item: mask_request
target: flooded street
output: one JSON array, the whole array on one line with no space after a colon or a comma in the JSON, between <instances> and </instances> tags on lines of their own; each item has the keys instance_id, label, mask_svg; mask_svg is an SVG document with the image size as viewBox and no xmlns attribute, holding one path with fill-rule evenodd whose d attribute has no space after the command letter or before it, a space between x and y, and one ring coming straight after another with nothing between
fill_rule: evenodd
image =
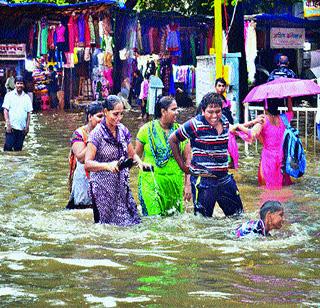
<instances>
[{"instance_id":1,"label":"flooded street","mask_svg":"<svg viewBox=\"0 0 320 308\"><path fill-rule=\"evenodd\" d=\"M223 218L220 209L212 220L193 216L190 203L187 213L166 218L158 217L143 218L142 224L128 228L94 224L92 210L64 211L69 196L67 186L69 139L73 130L82 125L83 115L75 113L32 114L31 128L21 153L0 153L1 178L0 183L0 298L1 306L20 307L74 306L89 307L204 307L262 304L266 306L277 305L319 307L320 277L319 273L320 215L319 199L320 189L320 178L319 147L307 153L308 167L305 177L293 186L279 191L266 191L257 187L257 170L259 155L254 153L247 157L241 152L240 169L235 175L246 212L240 219ZM272 238L236 239L232 232L242 221L258 217L258 206L268 199L276 199L284 203L285 211L285 223L282 229L273 233ZM127 113L123 121L135 137L139 126L138 113ZM132 190L137 201L137 169L131 172ZM4 122L1 122L0 143L3 147Z\"/></svg>"}]
</instances>

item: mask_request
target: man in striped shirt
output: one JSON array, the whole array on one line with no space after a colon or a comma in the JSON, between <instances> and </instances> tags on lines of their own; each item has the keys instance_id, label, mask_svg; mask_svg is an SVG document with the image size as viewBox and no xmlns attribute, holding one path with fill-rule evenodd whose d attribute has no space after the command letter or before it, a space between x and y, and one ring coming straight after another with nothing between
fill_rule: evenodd
<instances>
[{"instance_id":1,"label":"man in striped shirt","mask_svg":"<svg viewBox=\"0 0 320 308\"><path fill-rule=\"evenodd\" d=\"M232 175L228 174L228 139L229 123L226 117L222 113L222 106L223 102L221 96L216 93L207 93L203 98L200 104L201 109L201 113L186 122L180 127L170 136L169 141L174 156L181 169L187 174L191 174L191 181L195 215L199 213L206 217L212 217L215 204L217 201L226 216L243 213L243 207L235 180ZM190 166L185 165L183 158L179 149L179 143L189 138L192 150L192 158Z\"/></svg>"}]
</instances>

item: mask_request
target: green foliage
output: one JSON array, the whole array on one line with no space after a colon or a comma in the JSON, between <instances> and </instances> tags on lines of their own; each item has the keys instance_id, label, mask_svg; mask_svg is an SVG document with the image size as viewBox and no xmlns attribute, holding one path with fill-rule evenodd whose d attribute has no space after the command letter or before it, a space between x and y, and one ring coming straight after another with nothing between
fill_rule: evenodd
<instances>
[{"instance_id":1,"label":"green foliage","mask_svg":"<svg viewBox=\"0 0 320 308\"><path fill-rule=\"evenodd\" d=\"M167 11L176 11L186 15L199 14L212 15L214 10L214 0L138 0L135 9L142 11L144 10ZM298 2L302 2L303 0L255 0L226 0L226 4L234 6L238 2L242 2L245 14L252 14L265 12L268 13L276 12L278 8L289 7ZM48 3L55 3L59 5L63 5L73 3L87 2L84 0L17 0L8 0L8 2L13 3L35 2ZM220 1L224 4L224 0Z\"/></svg>"},{"instance_id":2,"label":"green foliage","mask_svg":"<svg viewBox=\"0 0 320 308\"><path fill-rule=\"evenodd\" d=\"M173 11L177 11L181 13L189 15L194 14L201 14L212 15L214 10L214 0L183 0L185 1L177 0L138 0L136 7L136 9L141 10ZM226 4L229 5L235 6L238 2L242 2L244 9L244 14L250 14L267 12L269 13L276 12L284 7L291 7L294 3L298 2L302 2L304 0L259 0L226 0ZM221 0L222 4L224 3L224 0Z\"/></svg>"}]
</instances>

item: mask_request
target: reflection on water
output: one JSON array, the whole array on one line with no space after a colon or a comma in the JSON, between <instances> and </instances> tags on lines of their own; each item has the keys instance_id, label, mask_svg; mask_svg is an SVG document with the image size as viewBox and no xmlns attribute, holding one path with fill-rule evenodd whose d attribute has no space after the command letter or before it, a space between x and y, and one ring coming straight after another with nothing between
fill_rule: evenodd
<instances>
[{"instance_id":1,"label":"reflection on water","mask_svg":"<svg viewBox=\"0 0 320 308\"><path fill-rule=\"evenodd\" d=\"M30 134L21 153L1 153L0 208L1 223L0 228L0 299L3 306L51 306L66 305L114 307L119 306L164 306L168 307L234 305L240 302L246 305L256 303L268 306L281 304L294 305L319 306L320 281L319 276L319 197L320 189L318 153L308 153L308 170L306 176L292 187L270 192L256 186L257 155L253 153L249 157L242 156L240 169L235 175L247 213L240 219L224 218L220 209L216 210L214 219L206 219L187 213L164 218L160 217L144 217L141 225L128 228L93 224L92 210L64 211L68 198L67 184L69 140L72 131L82 124L82 116L78 114L33 114ZM282 230L275 232L271 238L235 239L232 232L243 220L258 217L258 206L268 199L276 199L284 203L286 222ZM130 128L134 137L138 128L137 114L127 113L124 121ZM137 198L137 170L133 170L131 177L133 191ZM0 143L3 144L3 135L1 134Z\"/></svg>"}]
</instances>

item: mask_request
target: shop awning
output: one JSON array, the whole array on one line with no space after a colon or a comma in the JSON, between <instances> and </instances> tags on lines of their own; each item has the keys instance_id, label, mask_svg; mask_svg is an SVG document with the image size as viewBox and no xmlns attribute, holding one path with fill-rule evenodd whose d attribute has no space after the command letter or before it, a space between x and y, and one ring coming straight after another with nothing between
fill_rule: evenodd
<instances>
[{"instance_id":1,"label":"shop awning","mask_svg":"<svg viewBox=\"0 0 320 308\"><path fill-rule=\"evenodd\" d=\"M245 20L253 20L257 21L258 25L263 26L261 25L276 27L274 26L293 27L299 27L310 28L319 27L320 25L320 21L318 20L310 20L296 17L290 14L269 14L261 13L263 14L250 15L246 15L244 16Z\"/></svg>"},{"instance_id":2,"label":"shop awning","mask_svg":"<svg viewBox=\"0 0 320 308\"><path fill-rule=\"evenodd\" d=\"M52 3L28 2L30 3L8 3L0 2L1 17L5 15L9 16L16 15L22 15L30 17L34 16L45 15L49 17L52 14L68 15L70 12L74 12L81 11L87 9L92 9L96 11L103 9L109 6L120 7L120 8L124 7L123 0L97 0L95 1L84 2L73 4L63 5L59 5Z\"/></svg>"}]
</instances>

